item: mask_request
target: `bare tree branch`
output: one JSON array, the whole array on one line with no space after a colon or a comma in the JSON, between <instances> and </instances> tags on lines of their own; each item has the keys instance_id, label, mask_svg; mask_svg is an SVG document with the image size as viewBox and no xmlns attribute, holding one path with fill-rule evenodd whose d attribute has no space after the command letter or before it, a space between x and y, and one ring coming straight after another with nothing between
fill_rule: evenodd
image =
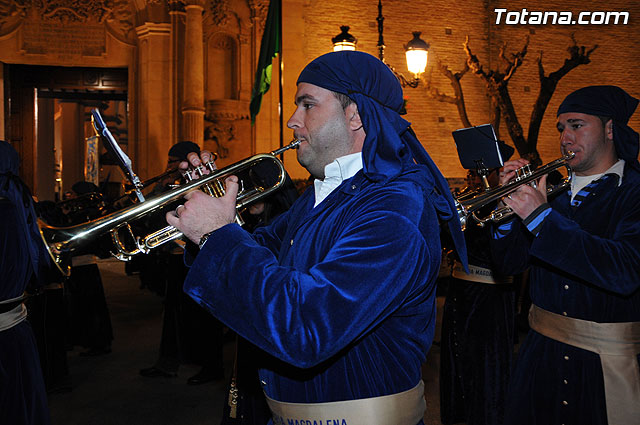
<instances>
[{"instance_id":1,"label":"bare tree branch","mask_svg":"<svg viewBox=\"0 0 640 425\"><path fill-rule=\"evenodd\" d=\"M505 71L505 75L502 80L506 82L511 79L515 72L522 64L527 53L528 46L529 42L529 38L527 35L525 43L523 47L520 51L515 53L511 55L513 60L508 61L509 67Z\"/></svg>"},{"instance_id":2,"label":"bare tree branch","mask_svg":"<svg viewBox=\"0 0 640 425\"><path fill-rule=\"evenodd\" d=\"M470 69L466 63L462 70L455 73L440 61L439 61L437 67L440 73L450 80L451 85L454 90L454 96L447 95L441 92L436 88L432 87L431 82L427 80L426 89L430 97L439 101L456 105L461 120L464 127L470 127L472 126L468 118L465 105L464 96L460 80Z\"/></svg>"},{"instance_id":3,"label":"bare tree branch","mask_svg":"<svg viewBox=\"0 0 640 425\"><path fill-rule=\"evenodd\" d=\"M590 56L597 49L597 45L589 49L584 46L579 46L572 34L573 44L568 47L569 56L560 68L546 75L542 60L543 54L542 50L537 59L538 72L540 83L540 91L533 109L526 139L520 124L508 90L508 83L518 69L523 63L528 50L529 42L528 36L523 46L519 51L508 55L506 42L500 49L499 56L506 65L503 73L498 69L485 71L482 64L476 55L471 50L468 35L463 44L463 49L466 55L466 64L464 69L458 73L454 73L441 63L437 64L439 71L449 79L454 90L455 96L445 95L429 85L427 87L432 98L457 105L459 114L464 126L471 126L468 119L460 80L469 70L485 82L488 97L490 101L490 118L499 139L500 120L504 118L506 128L513 143L521 156L527 158L535 165L540 165L541 161L537 149L537 141L543 116L560 79L573 69L581 65L590 63Z\"/></svg>"},{"instance_id":4,"label":"bare tree branch","mask_svg":"<svg viewBox=\"0 0 640 425\"><path fill-rule=\"evenodd\" d=\"M573 33L571 38L574 43L567 48L569 56L560 68L546 76L544 70L542 63L542 51L538 59L538 64L540 84L540 90L532 111L527 139L529 143L537 143L540 129L543 118L549 103L561 78L573 69L581 65L591 63L590 55L599 47L595 44L593 48L587 50L586 46L578 46Z\"/></svg>"},{"instance_id":5,"label":"bare tree branch","mask_svg":"<svg viewBox=\"0 0 640 425\"><path fill-rule=\"evenodd\" d=\"M474 74L478 75L485 79L489 76L484 72L483 68L478 59L471 51L469 45L469 36L466 36L465 42L463 44L463 48L467 56L466 64Z\"/></svg>"}]
</instances>

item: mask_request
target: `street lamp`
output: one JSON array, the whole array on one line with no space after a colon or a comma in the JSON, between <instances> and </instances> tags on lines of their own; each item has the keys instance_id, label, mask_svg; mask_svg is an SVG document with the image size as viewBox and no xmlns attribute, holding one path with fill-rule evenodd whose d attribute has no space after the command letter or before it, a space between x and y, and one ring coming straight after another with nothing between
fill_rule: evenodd
<instances>
[{"instance_id":1,"label":"street lamp","mask_svg":"<svg viewBox=\"0 0 640 425\"><path fill-rule=\"evenodd\" d=\"M355 51L356 49L357 39L352 35L348 31L350 27L348 26L340 26L341 33L336 36L332 38L333 48L333 52L340 51L346 51L344 50Z\"/></svg>"},{"instance_id":2,"label":"street lamp","mask_svg":"<svg viewBox=\"0 0 640 425\"><path fill-rule=\"evenodd\" d=\"M384 18L382 14L382 5L381 0L378 1L378 16L376 19L378 23L378 33L379 37L377 46L380 60L387 64L397 77L403 87L409 86L413 88L417 87L420 81L420 76L425 70L427 65L429 45L425 41L420 38L421 32L413 32L413 39L408 42L405 46L407 65L408 70L413 74L413 78L408 80L401 74L396 71L393 66L387 63L384 58L384 50L385 48L383 36L383 24Z\"/></svg>"},{"instance_id":3,"label":"street lamp","mask_svg":"<svg viewBox=\"0 0 640 425\"><path fill-rule=\"evenodd\" d=\"M428 52L429 46L425 41L420 38L421 32L416 32L412 33L414 38L405 45L407 65L408 70L414 75L414 79L419 79L419 76L425 71L428 60Z\"/></svg>"}]
</instances>

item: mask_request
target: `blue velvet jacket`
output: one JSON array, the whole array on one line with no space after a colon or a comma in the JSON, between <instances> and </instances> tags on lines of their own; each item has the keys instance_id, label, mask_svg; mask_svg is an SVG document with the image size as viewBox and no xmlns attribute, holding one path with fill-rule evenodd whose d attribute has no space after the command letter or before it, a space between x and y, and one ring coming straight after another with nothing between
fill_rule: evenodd
<instances>
[{"instance_id":1,"label":"blue velvet jacket","mask_svg":"<svg viewBox=\"0 0 640 425\"><path fill-rule=\"evenodd\" d=\"M640 218L640 173L635 169L626 165L622 182L619 187L617 175L602 181L578 207L570 206L570 194L565 192L551 201L552 211L545 219L538 235L534 238L519 221L515 222L511 233L504 238L493 241L492 252L495 260L499 262L503 271L509 274L519 273L530 265L531 296L533 303L549 311L560 314L566 313L569 317L598 322L623 322L640 320Z\"/></svg>"},{"instance_id":2,"label":"blue velvet jacket","mask_svg":"<svg viewBox=\"0 0 640 425\"><path fill-rule=\"evenodd\" d=\"M271 224L251 235L233 223L214 232L195 259L185 282L185 291L228 326L274 358L259 372L266 394L277 400L291 402L322 402L379 396L411 389L421 378L421 366L433 339L435 320L435 284L440 262L440 241L437 216L432 200L438 194L425 179L423 166L414 165L385 185L368 180L361 171L343 183L314 209L314 190L307 190L290 209Z\"/></svg>"},{"instance_id":3,"label":"blue velvet jacket","mask_svg":"<svg viewBox=\"0 0 640 425\"><path fill-rule=\"evenodd\" d=\"M492 242L492 254L506 273L516 273L530 265L530 292L533 303L549 311L575 318L598 322L619 322L640 321L640 208L640 173L627 164L620 187L615 175L600 182L578 207L571 207L569 193L564 193L551 201L552 211L544 220L537 236L533 237L518 220L514 222L511 232L503 238ZM507 404L505 424L541 424L560 423L607 424L603 379L599 355L595 353L558 342L531 331L519 350L517 364L512 376Z\"/></svg>"}]
</instances>

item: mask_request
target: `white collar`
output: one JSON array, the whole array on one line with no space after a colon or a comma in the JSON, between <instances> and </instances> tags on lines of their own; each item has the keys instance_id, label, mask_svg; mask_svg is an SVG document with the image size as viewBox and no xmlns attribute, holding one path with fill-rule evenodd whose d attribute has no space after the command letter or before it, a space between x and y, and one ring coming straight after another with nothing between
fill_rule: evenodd
<instances>
[{"instance_id":1,"label":"white collar","mask_svg":"<svg viewBox=\"0 0 640 425\"><path fill-rule=\"evenodd\" d=\"M625 161L624 159L619 159L614 165L607 170L604 174L615 174L619 176L618 185L619 186L621 185L624 173Z\"/></svg>"},{"instance_id":2,"label":"white collar","mask_svg":"<svg viewBox=\"0 0 640 425\"><path fill-rule=\"evenodd\" d=\"M331 163L325 166L325 177L322 181L318 179L314 180L315 202L314 207L324 200L327 196L345 180L354 176L363 166L361 151L355 153L346 155L338 158Z\"/></svg>"},{"instance_id":3,"label":"white collar","mask_svg":"<svg viewBox=\"0 0 640 425\"><path fill-rule=\"evenodd\" d=\"M618 186L621 185L624 172L625 161L623 159L619 159L616 163L603 173L593 175L583 176L577 176L574 172L571 182L571 201L575 198L576 194L590 183L598 179L604 175L609 174L614 174L619 177Z\"/></svg>"},{"instance_id":4,"label":"white collar","mask_svg":"<svg viewBox=\"0 0 640 425\"><path fill-rule=\"evenodd\" d=\"M584 176L578 176L574 174L572 180L583 181L587 181L587 184L598 179L604 175L609 174L615 174L619 177L618 186L621 184L624 173L625 159L617 159L619 160L615 163L608 169L605 172L597 174Z\"/></svg>"}]
</instances>

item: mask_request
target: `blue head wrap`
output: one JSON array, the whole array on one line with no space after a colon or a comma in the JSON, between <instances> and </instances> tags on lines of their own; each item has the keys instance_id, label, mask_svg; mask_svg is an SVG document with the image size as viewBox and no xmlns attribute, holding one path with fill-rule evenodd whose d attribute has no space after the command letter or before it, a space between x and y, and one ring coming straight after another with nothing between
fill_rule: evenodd
<instances>
[{"instance_id":1,"label":"blue head wrap","mask_svg":"<svg viewBox=\"0 0 640 425\"><path fill-rule=\"evenodd\" d=\"M639 134L626 124L638 106L639 100L631 96L618 86L602 86L590 86L579 89L568 95L559 107L557 115L568 112L573 112L612 118L613 122L613 135L616 152L619 158L623 159L632 166L639 168L638 157L640 147Z\"/></svg>"},{"instance_id":2,"label":"blue head wrap","mask_svg":"<svg viewBox=\"0 0 640 425\"><path fill-rule=\"evenodd\" d=\"M423 164L429 174L424 177L430 181L439 193L435 200L435 206L441 219L447 221L460 258L466 267L466 249L455 205L447 182L411 129L410 124L400 116L404 101L402 89L397 78L385 64L370 54L354 51L343 51L329 53L318 57L305 67L298 79L297 83L309 83L334 92L345 94L356 103L366 136L362 151L364 176L374 181L385 182L398 176L404 168L414 163Z\"/></svg>"},{"instance_id":3,"label":"blue head wrap","mask_svg":"<svg viewBox=\"0 0 640 425\"><path fill-rule=\"evenodd\" d=\"M30 192L28 188L19 177L19 158L18 154L10 144L4 141L0 140L0 197L6 198L16 205L22 228L27 229L25 237L29 253L28 260L36 276L40 281L42 268L47 264L40 263L49 257L44 254L44 244L37 223L37 216L35 212Z\"/></svg>"}]
</instances>

